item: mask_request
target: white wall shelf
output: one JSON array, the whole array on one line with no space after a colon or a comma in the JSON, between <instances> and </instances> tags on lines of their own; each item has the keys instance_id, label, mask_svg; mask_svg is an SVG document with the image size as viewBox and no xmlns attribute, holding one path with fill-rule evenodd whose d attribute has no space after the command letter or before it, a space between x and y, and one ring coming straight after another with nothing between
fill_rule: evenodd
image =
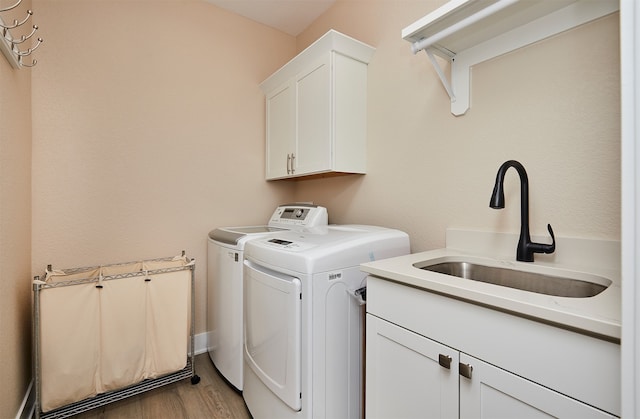
<instances>
[{"instance_id":1,"label":"white wall shelf","mask_svg":"<svg viewBox=\"0 0 640 419\"><path fill-rule=\"evenodd\" d=\"M457 116L465 114L470 105L470 68L474 65L523 47L617 11L619 7L619 0L452 0L402 30L402 38L409 41L414 54L424 50L435 68L451 100L451 112ZM435 55L450 61L450 80L448 80Z\"/></svg>"}]
</instances>

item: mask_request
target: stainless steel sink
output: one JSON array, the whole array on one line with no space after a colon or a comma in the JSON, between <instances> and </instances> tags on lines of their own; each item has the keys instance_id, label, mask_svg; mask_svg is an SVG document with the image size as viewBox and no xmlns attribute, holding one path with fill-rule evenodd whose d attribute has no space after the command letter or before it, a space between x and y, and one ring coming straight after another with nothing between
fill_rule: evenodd
<instances>
[{"instance_id":1,"label":"stainless steel sink","mask_svg":"<svg viewBox=\"0 0 640 419\"><path fill-rule=\"evenodd\" d=\"M462 261L445 261L427 265L418 263L413 266L421 269L471 280L493 284L541 294L563 297L580 298L592 297L602 292L611 284L610 280L598 277L597 278L606 285L574 278L565 277L498 267L488 266Z\"/></svg>"}]
</instances>

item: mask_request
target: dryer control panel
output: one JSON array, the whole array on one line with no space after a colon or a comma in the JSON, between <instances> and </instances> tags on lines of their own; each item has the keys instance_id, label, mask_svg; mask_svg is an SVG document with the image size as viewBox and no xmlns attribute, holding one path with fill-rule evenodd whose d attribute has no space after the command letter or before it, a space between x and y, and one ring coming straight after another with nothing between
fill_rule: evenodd
<instances>
[{"instance_id":1,"label":"dryer control panel","mask_svg":"<svg viewBox=\"0 0 640 419\"><path fill-rule=\"evenodd\" d=\"M286 229L297 228L305 228L321 226L326 226L328 223L328 214L325 207L309 204L288 204L277 207L269 221L268 226L273 227L288 228Z\"/></svg>"}]
</instances>

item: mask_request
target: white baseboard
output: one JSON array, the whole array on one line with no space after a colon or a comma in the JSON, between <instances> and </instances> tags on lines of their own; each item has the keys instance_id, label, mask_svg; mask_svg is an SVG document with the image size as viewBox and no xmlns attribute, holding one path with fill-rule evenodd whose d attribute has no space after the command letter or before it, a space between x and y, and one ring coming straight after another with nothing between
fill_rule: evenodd
<instances>
[{"instance_id":1,"label":"white baseboard","mask_svg":"<svg viewBox=\"0 0 640 419\"><path fill-rule=\"evenodd\" d=\"M208 342L210 341L209 336L209 332L203 332L205 333L196 334L194 338L195 338L195 355L198 355L204 353L208 351Z\"/></svg>"},{"instance_id":2,"label":"white baseboard","mask_svg":"<svg viewBox=\"0 0 640 419\"><path fill-rule=\"evenodd\" d=\"M36 392L32 391L34 381L32 380L29 385L20 407L16 415L16 419L28 419L33 417L35 405L35 393Z\"/></svg>"}]
</instances>

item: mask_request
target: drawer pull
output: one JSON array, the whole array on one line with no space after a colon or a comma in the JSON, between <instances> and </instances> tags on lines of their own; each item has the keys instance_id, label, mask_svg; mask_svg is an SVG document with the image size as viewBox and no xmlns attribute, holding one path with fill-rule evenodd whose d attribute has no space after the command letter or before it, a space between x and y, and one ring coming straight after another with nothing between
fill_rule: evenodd
<instances>
[{"instance_id":1,"label":"drawer pull","mask_svg":"<svg viewBox=\"0 0 640 419\"><path fill-rule=\"evenodd\" d=\"M459 363L459 374L469 379L473 378L472 377L472 373L473 369L472 365L468 364Z\"/></svg>"},{"instance_id":2,"label":"drawer pull","mask_svg":"<svg viewBox=\"0 0 640 419\"><path fill-rule=\"evenodd\" d=\"M442 354L439 354L439 365L447 369L450 369L451 365L452 359L450 356Z\"/></svg>"}]
</instances>

